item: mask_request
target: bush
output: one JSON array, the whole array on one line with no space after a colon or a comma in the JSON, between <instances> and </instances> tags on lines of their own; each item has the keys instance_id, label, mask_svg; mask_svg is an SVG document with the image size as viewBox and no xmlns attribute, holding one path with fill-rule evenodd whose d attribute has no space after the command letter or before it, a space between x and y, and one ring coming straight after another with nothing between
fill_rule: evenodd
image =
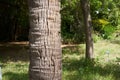
<instances>
[{"instance_id":1,"label":"bush","mask_svg":"<svg viewBox=\"0 0 120 80\"><path fill-rule=\"evenodd\" d=\"M93 40L95 44L97 41L101 40L101 36L97 33L94 33L93 36Z\"/></svg>"},{"instance_id":2,"label":"bush","mask_svg":"<svg viewBox=\"0 0 120 80\"><path fill-rule=\"evenodd\" d=\"M115 36L112 35L115 31L116 30L114 26L108 25L107 25L101 30L103 30L102 37L105 39L111 39Z\"/></svg>"}]
</instances>

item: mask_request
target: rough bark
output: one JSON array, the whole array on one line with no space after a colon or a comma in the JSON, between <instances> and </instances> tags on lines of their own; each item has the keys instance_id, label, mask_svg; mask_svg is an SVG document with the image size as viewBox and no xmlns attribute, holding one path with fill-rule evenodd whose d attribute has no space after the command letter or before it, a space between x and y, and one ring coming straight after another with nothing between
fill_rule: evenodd
<instances>
[{"instance_id":1,"label":"rough bark","mask_svg":"<svg viewBox=\"0 0 120 80\"><path fill-rule=\"evenodd\" d=\"M91 59L94 58L93 51L93 45L92 32L91 20L90 9L89 0L81 0L81 5L83 13L84 21L85 30L86 36L86 55L85 55L87 59Z\"/></svg>"},{"instance_id":2,"label":"rough bark","mask_svg":"<svg viewBox=\"0 0 120 80\"><path fill-rule=\"evenodd\" d=\"M62 57L61 52L61 40L60 27L61 23L60 18L60 0L28 0L29 7L30 21L30 30L29 37L30 45L29 43L30 49L30 53L29 51L30 57L29 74L29 80L61 80L61 61Z\"/></svg>"}]
</instances>

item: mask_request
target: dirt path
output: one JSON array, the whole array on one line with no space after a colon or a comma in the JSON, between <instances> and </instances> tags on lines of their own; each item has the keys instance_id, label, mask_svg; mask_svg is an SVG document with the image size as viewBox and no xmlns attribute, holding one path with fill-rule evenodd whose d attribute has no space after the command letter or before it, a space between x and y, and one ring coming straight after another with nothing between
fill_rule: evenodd
<instances>
[{"instance_id":1,"label":"dirt path","mask_svg":"<svg viewBox=\"0 0 120 80\"><path fill-rule=\"evenodd\" d=\"M29 60L28 52L29 48L28 46L29 42L28 41L24 42L26 41L22 42L4 42L0 43L0 59L10 60L15 61L19 60L22 61L20 60L25 61ZM72 49L74 47L78 45L61 45L62 48L64 48L68 47Z\"/></svg>"},{"instance_id":2,"label":"dirt path","mask_svg":"<svg viewBox=\"0 0 120 80\"><path fill-rule=\"evenodd\" d=\"M28 42L8 42L4 43L6 42L2 43L4 42L0 43L0 60L6 60L19 61L17 60L24 61L28 61L29 60L28 55Z\"/></svg>"}]
</instances>

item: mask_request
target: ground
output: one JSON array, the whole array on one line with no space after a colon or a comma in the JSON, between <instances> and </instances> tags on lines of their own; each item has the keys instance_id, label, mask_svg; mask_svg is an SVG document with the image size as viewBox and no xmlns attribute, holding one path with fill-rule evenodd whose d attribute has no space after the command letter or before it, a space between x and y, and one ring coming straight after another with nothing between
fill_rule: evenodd
<instances>
[{"instance_id":1,"label":"ground","mask_svg":"<svg viewBox=\"0 0 120 80\"><path fill-rule=\"evenodd\" d=\"M118 40L112 40L110 41L104 40L100 41L96 42L98 43L94 43L94 48L95 60L91 62L92 61L87 61L84 59L85 49L85 44L69 45L62 45L62 49L63 57L62 61L63 65L62 71L63 69L62 76L62 80L120 80L120 50L119 52L120 46L120 41ZM29 59L28 54L29 50L28 46L28 42L9 42L7 43L0 43L0 63L2 66L2 72L3 80L28 80L28 71Z\"/></svg>"}]
</instances>

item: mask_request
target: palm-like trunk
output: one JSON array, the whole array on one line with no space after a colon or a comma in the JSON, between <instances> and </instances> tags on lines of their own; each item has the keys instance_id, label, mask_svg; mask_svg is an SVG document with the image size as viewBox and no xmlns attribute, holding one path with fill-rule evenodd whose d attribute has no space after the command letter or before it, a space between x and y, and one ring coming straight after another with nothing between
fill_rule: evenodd
<instances>
[{"instance_id":1,"label":"palm-like trunk","mask_svg":"<svg viewBox=\"0 0 120 80\"><path fill-rule=\"evenodd\" d=\"M62 57L61 52L61 48L60 27L61 23L60 18L60 0L28 0L29 5L30 23L30 31L29 36L30 40L30 58L29 75L29 80L61 80L61 59Z\"/></svg>"}]
</instances>

